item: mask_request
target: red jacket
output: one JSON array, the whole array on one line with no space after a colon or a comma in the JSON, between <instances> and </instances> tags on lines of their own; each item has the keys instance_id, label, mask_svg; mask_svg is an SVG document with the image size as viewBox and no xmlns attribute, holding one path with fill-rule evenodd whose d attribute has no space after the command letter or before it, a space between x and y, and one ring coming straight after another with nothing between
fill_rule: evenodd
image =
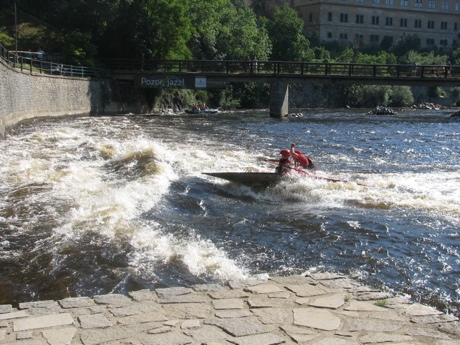
<instances>
[{"instance_id":1,"label":"red jacket","mask_svg":"<svg viewBox=\"0 0 460 345\"><path fill-rule=\"evenodd\" d=\"M297 158L294 158L294 159L299 165L303 167L307 167L310 163L310 160L302 154L298 154Z\"/></svg>"}]
</instances>

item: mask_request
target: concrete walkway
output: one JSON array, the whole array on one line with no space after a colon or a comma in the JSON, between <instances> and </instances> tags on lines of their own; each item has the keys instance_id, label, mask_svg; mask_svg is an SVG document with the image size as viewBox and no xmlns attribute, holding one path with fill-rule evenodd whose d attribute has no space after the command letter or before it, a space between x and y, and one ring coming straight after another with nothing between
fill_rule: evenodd
<instances>
[{"instance_id":1,"label":"concrete walkway","mask_svg":"<svg viewBox=\"0 0 460 345\"><path fill-rule=\"evenodd\" d=\"M232 282L227 286L213 285L198 285L191 288L177 287L161 289L134 291L127 296L114 294L49 301L21 303L18 310L8 305L0 305L0 344L22 344L26 345L45 344L55 345L66 344L138 344L153 345L196 344L200 345L225 344L257 345L284 344L352 345L357 344L413 344L460 345L460 324L457 318L441 313L436 310L381 291L376 291L360 285L346 277L325 273L319 273L308 276L273 277L266 281Z\"/></svg>"}]
</instances>

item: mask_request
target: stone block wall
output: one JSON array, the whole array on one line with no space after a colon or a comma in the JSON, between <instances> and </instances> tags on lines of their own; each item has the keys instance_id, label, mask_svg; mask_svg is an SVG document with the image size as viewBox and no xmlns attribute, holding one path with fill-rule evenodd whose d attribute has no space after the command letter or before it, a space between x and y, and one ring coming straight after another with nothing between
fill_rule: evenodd
<instances>
[{"instance_id":1,"label":"stone block wall","mask_svg":"<svg viewBox=\"0 0 460 345\"><path fill-rule=\"evenodd\" d=\"M107 81L83 79L32 73L12 68L0 59L0 138L4 138L8 130L24 120L30 118L56 116L101 114L106 111L105 106L107 105L110 86Z\"/></svg>"}]
</instances>

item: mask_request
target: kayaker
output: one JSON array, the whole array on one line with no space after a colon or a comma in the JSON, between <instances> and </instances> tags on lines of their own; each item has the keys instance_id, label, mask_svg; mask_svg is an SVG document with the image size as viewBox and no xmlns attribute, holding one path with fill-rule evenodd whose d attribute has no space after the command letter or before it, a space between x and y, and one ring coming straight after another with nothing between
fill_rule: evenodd
<instances>
[{"instance_id":1,"label":"kayaker","mask_svg":"<svg viewBox=\"0 0 460 345\"><path fill-rule=\"evenodd\" d=\"M293 143L292 142L290 150L290 154L292 157L294 161L296 167L299 166L303 168L308 170L315 171L315 166L312 160L308 157L302 154L303 153L299 150L294 150L297 144Z\"/></svg>"},{"instance_id":2,"label":"kayaker","mask_svg":"<svg viewBox=\"0 0 460 345\"><path fill-rule=\"evenodd\" d=\"M288 173L291 168L292 164L291 159L290 161L291 154L289 150L285 149L284 149L280 151L280 158L278 159L268 159L266 160L271 162L275 162L279 163L275 170L276 173Z\"/></svg>"}]
</instances>

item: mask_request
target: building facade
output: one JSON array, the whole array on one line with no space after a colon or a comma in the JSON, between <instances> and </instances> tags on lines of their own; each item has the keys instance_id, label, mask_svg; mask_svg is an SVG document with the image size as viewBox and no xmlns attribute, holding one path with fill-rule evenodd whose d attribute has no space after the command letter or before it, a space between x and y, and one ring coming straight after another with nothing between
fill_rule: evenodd
<instances>
[{"instance_id":1,"label":"building facade","mask_svg":"<svg viewBox=\"0 0 460 345\"><path fill-rule=\"evenodd\" d=\"M404 35L415 35L422 48L442 47L449 50L459 45L460 5L460 0L295 0L293 6L304 21L307 35L322 42L338 41L348 45L358 46L369 45L380 45L384 39L388 43L395 42ZM292 0L285 3L291 4Z\"/></svg>"},{"instance_id":2,"label":"building facade","mask_svg":"<svg viewBox=\"0 0 460 345\"><path fill-rule=\"evenodd\" d=\"M276 8L288 5L295 9L304 22L305 31L308 37L315 39L322 43L336 41L350 46L379 45L385 40L388 44L396 41L404 35L415 35L419 42L421 48L444 48L448 50L460 46L460 0L246 0L244 1L262 15L271 15Z\"/></svg>"}]
</instances>

